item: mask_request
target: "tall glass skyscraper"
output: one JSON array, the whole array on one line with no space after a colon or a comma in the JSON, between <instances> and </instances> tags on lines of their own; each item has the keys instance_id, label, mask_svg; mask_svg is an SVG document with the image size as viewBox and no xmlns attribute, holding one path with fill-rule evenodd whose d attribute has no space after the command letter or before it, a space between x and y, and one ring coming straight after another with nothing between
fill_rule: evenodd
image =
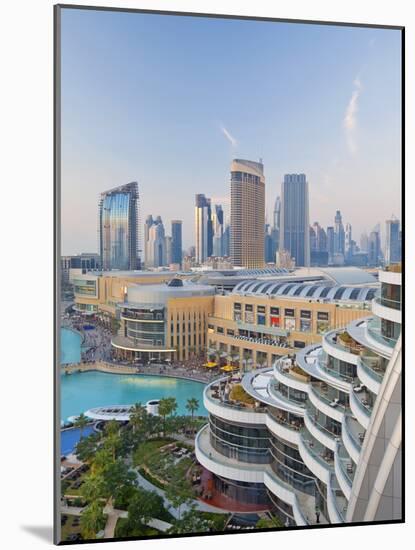
<instances>
[{"instance_id":1,"label":"tall glass skyscraper","mask_svg":"<svg viewBox=\"0 0 415 550\"><path fill-rule=\"evenodd\" d=\"M386 265L393 263L399 262L401 260L400 243L400 222L395 218L386 221L386 230L385 253L385 261Z\"/></svg>"},{"instance_id":2,"label":"tall glass skyscraper","mask_svg":"<svg viewBox=\"0 0 415 550\"><path fill-rule=\"evenodd\" d=\"M195 197L195 237L196 241L195 245L196 249L196 262L201 265L208 257L212 255L213 247L213 231L212 226L211 199L206 198L204 194L197 194Z\"/></svg>"},{"instance_id":3,"label":"tall glass skyscraper","mask_svg":"<svg viewBox=\"0 0 415 550\"><path fill-rule=\"evenodd\" d=\"M231 226L230 230L231 256L233 265L248 268L260 268L264 266L265 188L264 166L261 162L239 159L233 159L231 167Z\"/></svg>"},{"instance_id":4,"label":"tall glass skyscraper","mask_svg":"<svg viewBox=\"0 0 415 550\"><path fill-rule=\"evenodd\" d=\"M221 257L224 255L223 246L224 222L224 214L222 206L219 204L213 205L212 219L213 241L213 256Z\"/></svg>"},{"instance_id":5,"label":"tall glass skyscraper","mask_svg":"<svg viewBox=\"0 0 415 550\"><path fill-rule=\"evenodd\" d=\"M182 220L172 220L171 224L172 240L172 263L177 264L182 264Z\"/></svg>"},{"instance_id":6,"label":"tall glass skyscraper","mask_svg":"<svg viewBox=\"0 0 415 550\"><path fill-rule=\"evenodd\" d=\"M125 270L132 270L140 268L139 247L139 195L137 182L132 182L104 192L100 195L99 208L99 242L102 270L116 269Z\"/></svg>"},{"instance_id":7,"label":"tall glass skyscraper","mask_svg":"<svg viewBox=\"0 0 415 550\"><path fill-rule=\"evenodd\" d=\"M297 266L310 266L310 260L309 217L309 199L308 184L305 174L285 174L281 189L281 225L279 249L281 252L285 250L289 252L292 258L294 258Z\"/></svg>"}]
</instances>

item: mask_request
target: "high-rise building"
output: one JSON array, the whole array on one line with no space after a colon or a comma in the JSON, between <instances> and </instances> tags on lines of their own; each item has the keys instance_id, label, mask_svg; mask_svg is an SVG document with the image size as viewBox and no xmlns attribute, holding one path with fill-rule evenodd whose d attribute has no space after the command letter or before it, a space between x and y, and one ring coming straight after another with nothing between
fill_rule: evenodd
<instances>
[{"instance_id":1,"label":"high-rise building","mask_svg":"<svg viewBox=\"0 0 415 550\"><path fill-rule=\"evenodd\" d=\"M139 195L137 182L132 182L101 193L99 204L99 244L102 270L116 269L123 270L132 270L140 268L139 231Z\"/></svg>"},{"instance_id":2,"label":"high-rise building","mask_svg":"<svg viewBox=\"0 0 415 550\"><path fill-rule=\"evenodd\" d=\"M146 222L145 229L145 233L148 237L145 246L146 255L145 260L146 268L153 267L159 267L167 265L166 241L164 225L160 216L153 220L152 216L148 216ZM152 220L152 224L150 226L150 219Z\"/></svg>"},{"instance_id":3,"label":"high-rise building","mask_svg":"<svg viewBox=\"0 0 415 550\"><path fill-rule=\"evenodd\" d=\"M273 215L273 225L271 233L274 243L275 249L278 250L279 246L280 229L281 223L280 224L281 218L281 200L279 196L277 196L274 206Z\"/></svg>"},{"instance_id":4,"label":"high-rise building","mask_svg":"<svg viewBox=\"0 0 415 550\"><path fill-rule=\"evenodd\" d=\"M205 261L205 259L212 255L213 243L212 217L211 212L211 203L210 199L206 198L204 194L197 194L195 197L195 228L196 250L196 263L201 264Z\"/></svg>"},{"instance_id":5,"label":"high-rise building","mask_svg":"<svg viewBox=\"0 0 415 550\"><path fill-rule=\"evenodd\" d=\"M360 250L367 253L369 249L369 240L368 236L366 232L365 232L361 234L360 241Z\"/></svg>"},{"instance_id":6,"label":"high-rise building","mask_svg":"<svg viewBox=\"0 0 415 550\"><path fill-rule=\"evenodd\" d=\"M172 263L182 265L182 220L172 220L171 224L172 240Z\"/></svg>"},{"instance_id":7,"label":"high-rise building","mask_svg":"<svg viewBox=\"0 0 415 550\"><path fill-rule=\"evenodd\" d=\"M280 236L279 251L287 250L294 259L297 266L310 266L310 260L309 217L309 199L308 184L305 174L285 174L281 189L281 205Z\"/></svg>"},{"instance_id":8,"label":"high-rise building","mask_svg":"<svg viewBox=\"0 0 415 550\"><path fill-rule=\"evenodd\" d=\"M230 226L231 225L227 224L224 231L223 238L223 256L225 257L229 257L230 255Z\"/></svg>"},{"instance_id":9,"label":"high-rise building","mask_svg":"<svg viewBox=\"0 0 415 550\"><path fill-rule=\"evenodd\" d=\"M380 264L381 256L380 232L380 231L376 226L369 236L368 249L368 262L370 266L377 266Z\"/></svg>"},{"instance_id":10,"label":"high-rise building","mask_svg":"<svg viewBox=\"0 0 415 550\"><path fill-rule=\"evenodd\" d=\"M172 260L172 237L170 236L165 236L165 265L169 265L173 263Z\"/></svg>"},{"instance_id":11,"label":"high-rise building","mask_svg":"<svg viewBox=\"0 0 415 550\"><path fill-rule=\"evenodd\" d=\"M400 221L393 217L392 219L386 221L386 229L385 252L385 264L387 265L401 261L400 246Z\"/></svg>"},{"instance_id":12,"label":"high-rise building","mask_svg":"<svg viewBox=\"0 0 415 550\"><path fill-rule=\"evenodd\" d=\"M264 237L265 215L265 186L264 167L262 163L241 159L233 159L231 166L231 208L230 251L233 265L248 268L264 267Z\"/></svg>"},{"instance_id":13,"label":"high-rise building","mask_svg":"<svg viewBox=\"0 0 415 550\"><path fill-rule=\"evenodd\" d=\"M345 230L345 251L344 251L346 259L350 259L353 253L352 238L352 227L350 223L346 223Z\"/></svg>"},{"instance_id":14,"label":"high-rise building","mask_svg":"<svg viewBox=\"0 0 415 550\"><path fill-rule=\"evenodd\" d=\"M333 226L329 226L328 225L326 235L327 233L327 249L329 257L329 263L331 264L333 261L335 250L335 235L334 228Z\"/></svg>"},{"instance_id":15,"label":"high-rise building","mask_svg":"<svg viewBox=\"0 0 415 550\"><path fill-rule=\"evenodd\" d=\"M345 254L345 233L340 210L337 210L334 221L335 221L334 227L335 235L334 252L338 254Z\"/></svg>"},{"instance_id":16,"label":"high-rise building","mask_svg":"<svg viewBox=\"0 0 415 550\"><path fill-rule=\"evenodd\" d=\"M264 249L265 263L275 263L276 256L276 250L274 241L273 236L273 231L270 225L266 223L265 228L265 236Z\"/></svg>"},{"instance_id":17,"label":"high-rise building","mask_svg":"<svg viewBox=\"0 0 415 550\"><path fill-rule=\"evenodd\" d=\"M213 256L220 257L224 256L223 245L224 223L224 214L222 206L219 204L214 204L212 211L212 229L213 233L212 252Z\"/></svg>"}]
</instances>

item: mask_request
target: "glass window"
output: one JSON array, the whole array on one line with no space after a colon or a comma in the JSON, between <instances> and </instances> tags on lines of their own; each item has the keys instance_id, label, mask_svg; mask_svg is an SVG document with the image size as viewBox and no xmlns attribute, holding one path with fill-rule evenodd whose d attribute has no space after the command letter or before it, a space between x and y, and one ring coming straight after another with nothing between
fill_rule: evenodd
<instances>
[{"instance_id":1,"label":"glass window","mask_svg":"<svg viewBox=\"0 0 415 550\"><path fill-rule=\"evenodd\" d=\"M241 303L234 303L234 310L236 310L240 311L241 309Z\"/></svg>"},{"instance_id":2,"label":"glass window","mask_svg":"<svg viewBox=\"0 0 415 550\"><path fill-rule=\"evenodd\" d=\"M309 310L301 310L300 313L300 317L303 319L311 319L311 311Z\"/></svg>"},{"instance_id":3,"label":"glass window","mask_svg":"<svg viewBox=\"0 0 415 550\"><path fill-rule=\"evenodd\" d=\"M300 331L303 332L310 332L312 328L310 320L306 320L302 319L300 321Z\"/></svg>"},{"instance_id":4,"label":"glass window","mask_svg":"<svg viewBox=\"0 0 415 550\"><path fill-rule=\"evenodd\" d=\"M296 348L300 348L300 349L305 347L305 342L303 341L294 340L294 347Z\"/></svg>"},{"instance_id":5,"label":"glass window","mask_svg":"<svg viewBox=\"0 0 415 550\"><path fill-rule=\"evenodd\" d=\"M266 319L265 315L259 314L257 316L257 324L260 325L265 325L266 323Z\"/></svg>"},{"instance_id":6,"label":"glass window","mask_svg":"<svg viewBox=\"0 0 415 550\"><path fill-rule=\"evenodd\" d=\"M272 327L279 327L280 325L280 318L277 316L271 316L270 319L270 323Z\"/></svg>"},{"instance_id":7,"label":"glass window","mask_svg":"<svg viewBox=\"0 0 415 550\"><path fill-rule=\"evenodd\" d=\"M295 315L295 310L293 309L287 309L287 307L284 311L285 317L294 317Z\"/></svg>"},{"instance_id":8,"label":"glass window","mask_svg":"<svg viewBox=\"0 0 415 550\"><path fill-rule=\"evenodd\" d=\"M222 334L224 333L224 331L223 327L218 326L217 329L217 333Z\"/></svg>"},{"instance_id":9,"label":"glass window","mask_svg":"<svg viewBox=\"0 0 415 550\"><path fill-rule=\"evenodd\" d=\"M328 321L329 319L329 313L327 312L318 312L317 315L317 319L319 320L323 320Z\"/></svg>"},{"instance_id":10,"label":"glass window","mask_svg":"<svg viewBox=\"0 0 415 550\"><path fill-rule=\"evenodd\" d=\"M245 307L245 311L248 312L252 312L253 310L253 305L251 304L246 304Z\"/></svg>"},{"instance_id":11,"label":"glass window","mask_svg":"<svg viewBox=\"0 0 415 550\"><path fill-rule=\"evenodd\" d=\"M241 312L239 311L234 311L234 320L237 321L241 321L242 317Z\"/></svg>"},{"instance_id":12,"label":"glass window","mask_svg":"<svg viewBox=\"0 0 415 550\"><path fill-rule=\"evenodd\" d=\"M286 318L285 321L285 329L288 330L295 330L296 322L295 324L295 319L290 318Z\"/></svg>"},{"instance_id":13,"label":"glass window","mask_svg":"<svg viewBox=\"0 0 415 550\"><path fill-rule=\"evenodd\" d=\"M248 323L254 323L254 313L249 311L246 311L245 314L245 322Z\"/></svg>"},{"instance_id":14,"label":"glass window","mask_svg":"<svg viewBox=\"0 0 415 550\"><path fill-rule=\"evenodd\" d=\"M278 316L280 312L279 309L279 307L271 307L270 310L270 314L272 315L276 315Z\"/></svg>"},{"instance_id":15,"label":"glass window","mask_svg":"<svg viewBox=\"0 0 415 550\"><path fill-rule=\"evenodd\" d=\"M266 309L265 310L265 306L257 306L257 313L265 313Z\"/></svg>"}]
</instances>

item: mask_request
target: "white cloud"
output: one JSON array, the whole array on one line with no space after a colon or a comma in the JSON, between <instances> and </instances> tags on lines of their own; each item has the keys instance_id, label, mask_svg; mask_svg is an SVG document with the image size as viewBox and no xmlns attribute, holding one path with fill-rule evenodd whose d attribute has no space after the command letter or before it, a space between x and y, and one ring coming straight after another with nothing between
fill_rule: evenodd
<instances>
[{"instance_id":1,"label":"white cloud","mask_svg":"<svg viewBox=\"0 0 415 550\"><path fill-rule=\"evenodd\" d=\"M237 145L237 141L223 125L221 125L221 130L223 134L230 143L234 149Z\"/></svg>"},{"instance_id":2,"label":"white cloud","mask_svg":"<svg viewBox=\"0 0 415 550\"><path fill-rule=\"evenodd\" d=\"M356 77L353 82L354 88L345 113L343 120L343 126L345 130L347 143L349 150L353 155L357 152L356 133L358 122L357 116L358 110L358 106L359 98L361 93L362 85L359 77Z\"/></svg>"}]
</instances>

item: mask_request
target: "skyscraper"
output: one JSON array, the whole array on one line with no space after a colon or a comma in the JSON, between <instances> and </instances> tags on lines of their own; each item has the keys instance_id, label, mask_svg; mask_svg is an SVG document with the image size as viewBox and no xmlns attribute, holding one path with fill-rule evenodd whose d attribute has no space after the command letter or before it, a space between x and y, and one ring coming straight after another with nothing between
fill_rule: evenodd
<instances>
[{"instance_id":1,"label":"skyscraper","mask_svg":"<svg viewBox=\"0 0 415 550\"><path fill-rule=\"evenodd\" d=\"M210 199L206 198L204 194L197 194L195 197L195 228L196 250L196 263L201 264L210 256L212 255L212 228L211 205Z\"/></svg>"},{"instance_id":2,"label":"skyscraper","mask_svg":"<svg viewBox=\"0 0 415 550\"><path fill-rule=\"evenodd\" d=\"M345 233L340 210L337 210L334 221L335 221L334 228L335 233L335 237L334 252L338 254L343 254L344 256L345 250Z\"/></svg>"},{"instance_id":3,"label":"skyscraper","mask_svg":"<svg viewBox=\"0 0 415 550\"><path fill-rule=\"evenodd\" d=\"M140 268L139 245L139 195L137 182L132 182L101 193L99 204L99 244L102 270L116 269L123 270L132 270Z\"/></svg>"},{"instance_id":4,"label":"skyscraper","mask_svg":"<svg viewBox=\"0 0 415 550\"><path fill-rule=\"evenodd\" d=\"M224 255L223 248L224 221L224 213L221 205L217 204L213 206L212 217L213 245L212 251L213 256L218 256L222 257Z\"/></svg>"},{"instance_id":5,"label":"skyscraper","mask_svg":"<svg viewBox=\"0 0 415 550\"><path fill-rule=\"evenodd\" d=\"M227 257L230 256L230 226L231 225L227 224L224 231L223 238L223 256Z\"/></svg>"},{"instance_id":6,"label":"skyscraper","mask_svg":"<svg viewBox=\"0 0 415 550\"><path fill-rule=\"evenodd\" d=\"M368 250L368 262L370 266L378 266L380 262L381 256L380 233L377 225L369 235Z\"/></svg>"},{"instance_id":7,"label":"skyscraper","mask_svg":"<svg viewBox=\"0 0 415 550\"><path fill-rule=\"evenodd\" d=\"M264 267L264 238L265 216L265 186L264 167L262 163L241 159L233 159L231 166L231 209L230 250L233 265L249 268Z\"/></svg>"},{"instance_id":8,"label":"skyscraper","mask_svg":"<svg viewBox=\"0 0 415 550\"><path fill-rule=\"evenodd\" d=\"M345 258L350 259L353 253L352 240L352 227L350 223L346 223L345 230Z\"/></svg>"},{"instance_id":9,"label":"skyscraper","mask_svg":"<svg viewBox=\"0 0 415 550\"><path fill-rule=\"evenodd\" d=\"M327 247L329 264L331 264L333 261L335 246L335 237L334 228L333 226L329 226L328 225L326 235L327 233Z\"/></svg>"},{"instance_id":10,"label":"skyscraper","mask_svg":"<svg viewBox=\"0 0 415 550\"><path fill-rule=\"evenodd\" d=\"M308 184L305 174L285 174L281 189L281 204L280 236L279 251L287 250L294 259L297 266L310 266L310 260L309 217L309 199Z\"/></svg>"},{"instance_id":11,"label":"skyscraper","mask_svg":"<svg viewBox=\"0 0 415 550\"><path fill-rule=\"evenodd\" d=\"M160 216L157 216L148 230L148 239L146 243L146 254L145 263L147 268L152 267L160 267L166 265L167 261L166 248L166 242L164 225ZM151 217L149 216L146 221L146 231L147 229L147 223Z\"/></svg>"},{"instance_id":12,"label":"skyscraper","mask_svg":"<svg viewBox=\"0 0 415 550\"><path fill-rule=\"evenodd\" d=\"M392 219L386 221L386 229L385 252L385 261L386 265L399 262L401 260L400 245L400 221L393 217Z\"/></svg>"},{"instance_id":13,"label":"skyscraper","mask_svg":"<svg viewBox=\"0 0 415 550\"><path fill-rule=\"evenodd\" d=\"M281 200L279 196L277 196L274 206L273 215L273 226L271 231L271 235L273 239L275 248L277 251L279 247L280 228L281 208Z\"/></svg>"},{"instance_id":14,"label":"skyscraper","mask_svg":"<svg viewBox=\"0 0 415 550\"><path fill-rule=\"evenodd\" d=\"M182 220L172 220L171 224L172 240L172 263L177 264L182 264Z\"/></svg>"}]
</instances>

